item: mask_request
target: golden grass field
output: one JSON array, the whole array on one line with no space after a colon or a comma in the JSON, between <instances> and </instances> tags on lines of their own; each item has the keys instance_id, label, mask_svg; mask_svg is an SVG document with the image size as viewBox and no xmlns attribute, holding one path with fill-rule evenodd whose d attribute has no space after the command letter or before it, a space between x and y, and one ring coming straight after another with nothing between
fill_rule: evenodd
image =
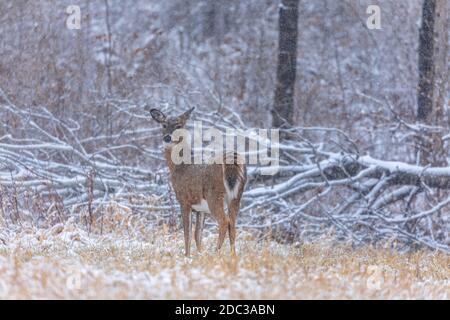
<instances>
[{"instance_id":1,"label":"golden grass field","mask_svg":"<svg viewBox=\"0 0 450 320\"><path fill-rule=\"evenodd\" d=\"M219 255L214 252L216 233L212 232L205 237L206 251L198 255L194 247L192 259L183 258L183 232L171 232L162 227L155 231L150 229L130 232L128 228L106 229L104 234L86 232L84 227L70 219L65 223L46 228L38 228L24 225L14 228L0 227L0 298L5 299L333 299L450 299L450 256L442 253L423 251L402 254L392 250L367 247L356 249L326 241L313 244L282 245L270 240L257 241L248 233L239 231L237 244L238 258L230 258L228 244Z\"/></svg>"}]
</instances>

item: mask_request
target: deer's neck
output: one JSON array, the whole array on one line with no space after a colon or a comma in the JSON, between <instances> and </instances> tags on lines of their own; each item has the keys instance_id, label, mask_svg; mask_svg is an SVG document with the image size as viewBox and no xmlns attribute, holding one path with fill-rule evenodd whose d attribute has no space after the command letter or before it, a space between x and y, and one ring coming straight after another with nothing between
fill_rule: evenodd
<instances>
[{"instance_id":1,"label":"deer's neck","mask_svg":"<svg viewBox=\"0 0 450 320\"><path fill-rule=\"evenodd\" d=\"M175 165L173 161L172 160L172 155L171 157L172 151L172 145L170 144L171 145L167 145L165 148L164 154L170 173L173 174L175 167Z\"/></svg>"}]
</instances>

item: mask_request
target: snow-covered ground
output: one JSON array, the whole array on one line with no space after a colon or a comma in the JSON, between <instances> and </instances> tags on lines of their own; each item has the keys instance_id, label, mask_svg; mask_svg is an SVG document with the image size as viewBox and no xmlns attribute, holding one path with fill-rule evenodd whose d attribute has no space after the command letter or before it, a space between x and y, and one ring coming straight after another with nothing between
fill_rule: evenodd
<instances>
[{"instance_id":1,"label":"snow-covered ground","mask_svg":"<svg viewBox=\"0 0 450 320\"><path fill-rule=\"evenodd\" d=\"M425 251L401 254L386 249L362 248L354 249L327 241L321 243L284 245L268 240L257 241L250 235L242 231L238 235L238 259L230 258L228 245L217 255L214 250L216 233L212 231L206 235L206 251L199 255L194 248L191 260L183 257L183 239L181 231L170 231L164 227L131 232L119 229L101 235L95 230L88 234L83 226L71 220L45 229L24 225L15 228L3 226L0 230L0 299L45 299L49 298L64 299L98 298L117 299L332 299L380 298L385 299L415 298L424 299L450 299L450 255Z\"/></svg>"}]
</instances>

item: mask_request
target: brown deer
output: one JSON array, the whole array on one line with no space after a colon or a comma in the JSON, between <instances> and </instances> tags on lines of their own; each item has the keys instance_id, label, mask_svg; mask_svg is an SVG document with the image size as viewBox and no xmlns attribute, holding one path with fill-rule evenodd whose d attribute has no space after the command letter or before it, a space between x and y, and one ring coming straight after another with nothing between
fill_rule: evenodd
<instances>
[{"instance_id":1,"label":"brown deer","mask_svg":"<svg viewBox=\"0 0 450 320\"><path fill-rule=\"evenodd\" d=\"M176 117L168 117L158 109L151 109L150 113L153 119L162 125L162 137L165 144L164 154L170 172L171 182L181 209L184 230L185 250L185 256L190 257L191 233L191 211L196 212L195 239L197 249L200 253L205 213L211 214L217 220L219 227L219 234L217 244L217 252L221 248L228 230L232 255L235 255L236 221L242 195L246 181L246 169L242 157L235 152L221 155L222 159L221 163L199 164L191 164L185 163L175 164L172 158L172 148L182 140L172 141L172 135L175 130L184 128L194 108ZM228 210L228 216L225 212L226 206Z\"/></svg>"}]
</instances>

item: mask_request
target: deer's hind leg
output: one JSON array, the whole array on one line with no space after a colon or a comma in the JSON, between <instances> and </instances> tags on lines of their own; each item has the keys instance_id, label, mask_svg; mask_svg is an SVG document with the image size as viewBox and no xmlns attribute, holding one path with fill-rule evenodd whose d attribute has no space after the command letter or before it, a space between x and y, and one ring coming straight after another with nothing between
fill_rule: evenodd
<instances>
[{"instance_id":1,"label":"deer's hind leg","mask_svg":"<svg viewBox=\"0 0 450 320\"><path fill-rule=\"evenodd\" d=\"M208 204L212 214L217 221L219 226L219 235L217 243L217 251L220 251L224 241L227 232L229 227L229 219L225 212L224 207L223 197L213 197L208 201Z\"/></svg>"},{"instance_id":2,"label":"deer's hind leg","mask_svg":"<svg viewBox=\"0 0 450 320\"><path fill-rule=\"evenodd\" d=\"M224 242L225 237L228 230L229 222L229 221L228 217L225 216L219 220L219 235L217 245L217 251L221 251L220 250Z\"/></svg>"},{"instance_id":3,"label":"deer's hind leg","mask_svg":"<svg viewBox=\"0 0 450 320\"><path fill-rule=\"evenodd\" d=\"M204 226L205 213L203 212L196 212L196 217L195 236L195 240L197 249L200 253L202 250L202 234Z\"/></svg>"},{"instance_id":4,"label":"deer's hind leg","mask_svg":"<svg viewBox=\"0 0 450 320\"><path fill-rule=\"evenodd\" d=\"M229 229L229 234L230 246L232 255L236 254L235 246L236 232L236 222L240 204L240 199L233 199L229 205L229 219L230 219L228 227Z\"/></svg>"}]
</instances>

